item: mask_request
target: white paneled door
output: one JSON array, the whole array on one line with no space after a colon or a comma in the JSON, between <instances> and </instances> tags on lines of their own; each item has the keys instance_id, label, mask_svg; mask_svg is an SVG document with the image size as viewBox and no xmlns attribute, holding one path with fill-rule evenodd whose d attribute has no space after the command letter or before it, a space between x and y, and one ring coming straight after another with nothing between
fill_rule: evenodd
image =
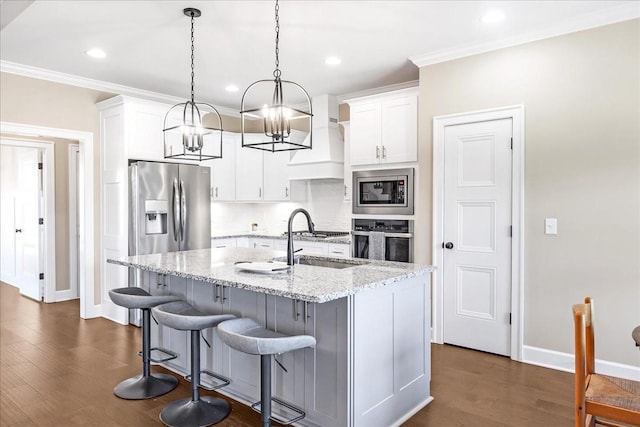
<instances>
[{"instance_id":1,"label":"white paneled door","mask_svg":"<svg viewBox=\"0 0 640 427\"><path fill-rule=\"evenodd\" d=\"M34 148L16 148L16 163L18 167L17 182L18 191L16 197L15 211L16 277L21 294L39 301L42 299L39 275L40 271L40 253L41 227L39 223L41 199L41 175L38 166L40 155L39 150Z\"/></svg>"},{"instance_id":2,"label":"white paneled door","mask_svg":"<svg viewBox=\"0 0 640 427\"><path fill-rule=\"evenodd\" d=\"M512 119L503 119L450 126L445 127L444 156L444 270L443 274L444 292L444 342L461 346L503 355L510 355L511 257Z\"/></svg>"}]
</instances>

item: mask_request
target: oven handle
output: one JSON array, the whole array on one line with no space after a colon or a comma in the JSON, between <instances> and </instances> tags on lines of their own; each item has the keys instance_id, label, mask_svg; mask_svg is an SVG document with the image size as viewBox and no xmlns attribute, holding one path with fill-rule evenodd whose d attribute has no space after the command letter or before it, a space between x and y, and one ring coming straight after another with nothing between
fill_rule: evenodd
<instances>
[{"instance_id":1,"label":"oven handle","mask_svg":"<svg viewBox=\"0 0 640 427\"><path fill-rule=\"evenodd\" d=\"M413 238L413 234L411 233L392 233L382 232L384 233L384 237L401 238ZM371 232L367 231L352 231L351 234L354 235L365 236L369 236Z\"/></svg>"}]
</instances>

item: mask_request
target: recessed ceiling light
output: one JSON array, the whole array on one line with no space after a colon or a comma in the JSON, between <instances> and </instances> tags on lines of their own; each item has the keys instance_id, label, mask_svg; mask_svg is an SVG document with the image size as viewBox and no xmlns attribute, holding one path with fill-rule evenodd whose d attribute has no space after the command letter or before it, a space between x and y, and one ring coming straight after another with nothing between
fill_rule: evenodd
<instances>
[{"instance_id":1,"label":"recessed ceiling light","mask_svg":"<svg viewBox=\"0 0 640 427\"><path fill-rule=\"evenodd\" d=\"M492 10L494 11L490 11L483 16L481 20L485 23L496 23L501 21L505 19L505 16L503 12L499 10Z\"/></svg>"},{"instance_id":2,"label":"recessed ceiling light","mask_svg":"<svg viewBox=\"0 0 640 427\"><path fill-rule=\"evenodd\" d=\"M101 59L106 57L106 53L101 49L97 48L93 48L91 49L86 51L85 53L89 56L93 58L96 58Z\"/></svg>"},{"instance_id":3,"label":"recessed ceiling light","mask_svg":"<svg viewBox=\"0 0 640 427\"><path fill-rule=\"evenodd\" d=\"M227 86L226 86L225 90L229 92L236 92L240 89L235 85L231 84Z\"/></svg>"},{"instance_id":4,"label":"recessed ceiling light","mask_svg":"<svg viewBox=\"0 0 640 427\"><path fill-rule=\"evenodd\" d=\"M335 56L331 56L327 58L326 57L325 63L326 65L330 65L334 66L336 65L340 65L342 61L341 59Z\"/></svg>"}]
</instances>

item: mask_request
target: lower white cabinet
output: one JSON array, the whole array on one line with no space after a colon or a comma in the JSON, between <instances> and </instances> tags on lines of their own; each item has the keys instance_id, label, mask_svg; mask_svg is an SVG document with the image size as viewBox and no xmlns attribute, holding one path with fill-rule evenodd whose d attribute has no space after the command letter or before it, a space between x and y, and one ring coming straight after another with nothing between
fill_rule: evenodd
<instances>
[{"instance_id":1,"label":"lower white cabinet","mask_svg":"<svg viewBox=\"0 0 640 427\"><path fill-rule=\"evenodd\" d=\"M274 247L274 241L273 239L263 238L249 238L249 247L252 248L273 249Z\"/></svg>"},{"instance_id":2,"label":"lower white cabinet","mask_svg":"<svg viewBox=\"0 0 640 427\"><path fill-rule=\"evenodd\" d=\"M327 255L331 257L343 257L345 258L350 257L350 245L341 243L328 243L328 251Z\"/></svg>"},{"instance_id":3,"label":"lower white cabinet","mask_svg":"<svg viewBox=\"0 0 640 427\"><path fill-rule=\"evenodd\" d=\"M219 248L226 248L235 247L237 246L236 239L237 238L212 238L211 241L211 247L212 249Z\"/></svg>"}]
</instances>

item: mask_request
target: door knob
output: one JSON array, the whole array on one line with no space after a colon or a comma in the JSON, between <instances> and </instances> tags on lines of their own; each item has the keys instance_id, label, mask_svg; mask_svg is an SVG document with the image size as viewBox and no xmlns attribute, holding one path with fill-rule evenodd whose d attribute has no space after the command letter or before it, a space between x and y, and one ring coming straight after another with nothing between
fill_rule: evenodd
<instances>
[{"instance_id":1,"label":"door knob","mask_svg":"<svg viewBox=\"0 0 640 427\"><path fill-rule=\"evenodd\" d=\"M15 229L16 234L17 233L21 233L22 231L22 229Z\"/></svg>"},{"instance_id":2,"label":"door knob","mask_svg":"<svg viewBox=\"0 0 640 427\"><path fill-rule=\"evenodd\" d=\"M443 247L447 249L453 249L454 246L452 242L448 242L443 244Z\"/></svg>"}]
</instances>

